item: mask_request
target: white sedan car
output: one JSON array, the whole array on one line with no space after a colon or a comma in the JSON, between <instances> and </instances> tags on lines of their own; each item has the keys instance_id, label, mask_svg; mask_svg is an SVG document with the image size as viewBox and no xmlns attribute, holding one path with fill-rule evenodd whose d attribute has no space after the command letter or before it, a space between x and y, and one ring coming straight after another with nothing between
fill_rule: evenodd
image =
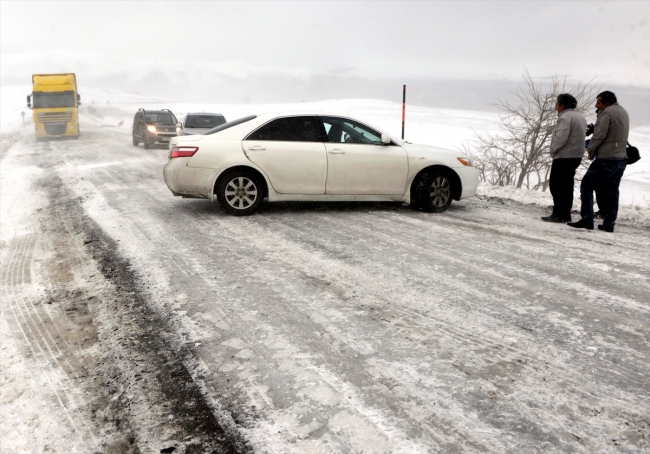
<instances>
[{"instance_id":1,"label":"white sedan car","mask_svg":"<svg viewBox=\"0 0 650 454\"><path fill-rule=\"evenodd\" d=\"M359 120L345 116L299 113L282 113L244 117L217 127L204 134L174 137L170 144L169 162L163 168L165 182L175 196L217 199L227 213L237 216L253 214L264 201L394 201L410 204L428 212L444 212L454 200L474 197L477 186L477 173L468 156L456 151L405 142Z\"/></svg>"}]
</instances>

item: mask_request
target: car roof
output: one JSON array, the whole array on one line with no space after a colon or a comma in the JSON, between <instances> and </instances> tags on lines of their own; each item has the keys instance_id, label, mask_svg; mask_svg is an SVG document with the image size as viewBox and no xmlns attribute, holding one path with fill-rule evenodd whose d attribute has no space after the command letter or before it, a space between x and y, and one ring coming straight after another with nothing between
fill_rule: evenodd
<instances>
[{"instance_id":1,"label":"car roof","mask_svg":"<svg viewBox=\"0 0 650 454\"><path fill-rule=\"evenodd\" d=\"M185 114L187 115L186 116L193 115L197 115L214 116L222 116L224 115L220 113L216 113L198 112L190 112Z\"/></svg>"},{"instance_id":2,"label":"car roof","mask_svg":"<svg viewBox=\"0 0 650 454\"><path fill-rule=\"evenodd\" d=\"M400 145L405 142L398 137L385 132L385 129L376 126L362 119L345 114L326 112L300 111L287 111L283 112L267 112L260 114L254 115L252 119L218 132L220 140L241 140L251 132L268 122L274 119L283 117L304 116L328 116L352 119L372 128L385 133L396 143Z\"/></svg>"},{"instance_id":3,"label":"car roof","mask_svg":"<svg viewBox=\"0 0 650 454\"><path fill-rule=\"evenodd\" d=\"M279 111L277 112L268 112L257 114L257 117L260 118L270 119L280 117L305 116L329 116L347 118L353 119L360 122L365 123L365 121L349 115L340 113L317 111L319 112L311 111Z\"/></svg>"}]
</instances>

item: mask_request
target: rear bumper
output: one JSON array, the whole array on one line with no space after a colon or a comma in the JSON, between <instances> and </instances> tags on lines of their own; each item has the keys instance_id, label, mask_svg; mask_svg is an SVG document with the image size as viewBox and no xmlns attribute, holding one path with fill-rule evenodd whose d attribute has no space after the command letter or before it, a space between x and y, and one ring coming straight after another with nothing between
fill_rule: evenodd
<instances>
[{"instance_id":1,"label":"rear bumper","mask_svg":"<svg viewBox=\"0 0 650 454\"><path fill-rule=\"evenodd\" d=\"M163 175L166 185L175 196L188 196L204 198L211 198L214 182L219 172L219 169L211 169L187 167L187 164L191 158L175 158L170 160L163 168Z\"/></svg>"}]
</instances>

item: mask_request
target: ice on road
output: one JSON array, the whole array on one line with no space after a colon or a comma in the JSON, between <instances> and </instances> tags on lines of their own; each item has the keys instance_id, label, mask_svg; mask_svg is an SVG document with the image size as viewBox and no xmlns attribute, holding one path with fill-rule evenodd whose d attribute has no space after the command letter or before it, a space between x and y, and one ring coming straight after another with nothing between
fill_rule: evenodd
<instances>
[{"instance_id":1,"label":"ice on road","mask_svg":"<svg viewBox=\"0 0 650 454\"><path fill-rule=\"evenodd\" d=\"M621 221L613 234L540 222L545 207L483 197L455 203L446 214L428 214L390 203L267 203L256 216L237 218L226 215L215 202L174 198L161 180L168 150L131 147L128 129L84 127L80 141L37 142L27 134L8 149L2 159L3 358L13 361L12 369L0 373L1 449L52 443L57 429L82 453L89 447L123 443L151 453L172 445L187 453L192 434L178 408L161 374L169 360L156 360L147 340L156 337L179 360L196 402L209 408L222 434L232 452L544 452L648 452L650 448L650 240L648 226ZM52 414L53 428L37 412ZM74 301L86 304L71 310Z\"/></svg>"}]
</instances>

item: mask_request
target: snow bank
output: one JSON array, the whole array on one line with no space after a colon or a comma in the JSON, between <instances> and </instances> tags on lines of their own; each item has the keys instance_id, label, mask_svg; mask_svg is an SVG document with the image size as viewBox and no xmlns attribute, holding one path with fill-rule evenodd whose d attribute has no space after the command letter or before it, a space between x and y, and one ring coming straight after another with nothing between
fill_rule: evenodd
<instances>
[{"instance_id":1,"label":"snow bank","mask_svg":"<svg viewBox=\"0 0 650 454\"><path fill-rule=\"evenodd\" d=\"M523 188L520 189L513 186L504 186L506 187L495 186L485 183L479 183L477 194L479 198L506 200L528 205L535 205L545 208L552 209L553 204L552 195L548 192L534 191ZM650 226L650 207L648 203L650 199L646 191L645 198L643 194L639 195L639 202L635 205L619 204L618 221L637 225ZM580 212L580 201L577 187L574 196L573 212ZM645 205L641 205L641 200L645 200Z\"/></svg>"}]
</instances>

